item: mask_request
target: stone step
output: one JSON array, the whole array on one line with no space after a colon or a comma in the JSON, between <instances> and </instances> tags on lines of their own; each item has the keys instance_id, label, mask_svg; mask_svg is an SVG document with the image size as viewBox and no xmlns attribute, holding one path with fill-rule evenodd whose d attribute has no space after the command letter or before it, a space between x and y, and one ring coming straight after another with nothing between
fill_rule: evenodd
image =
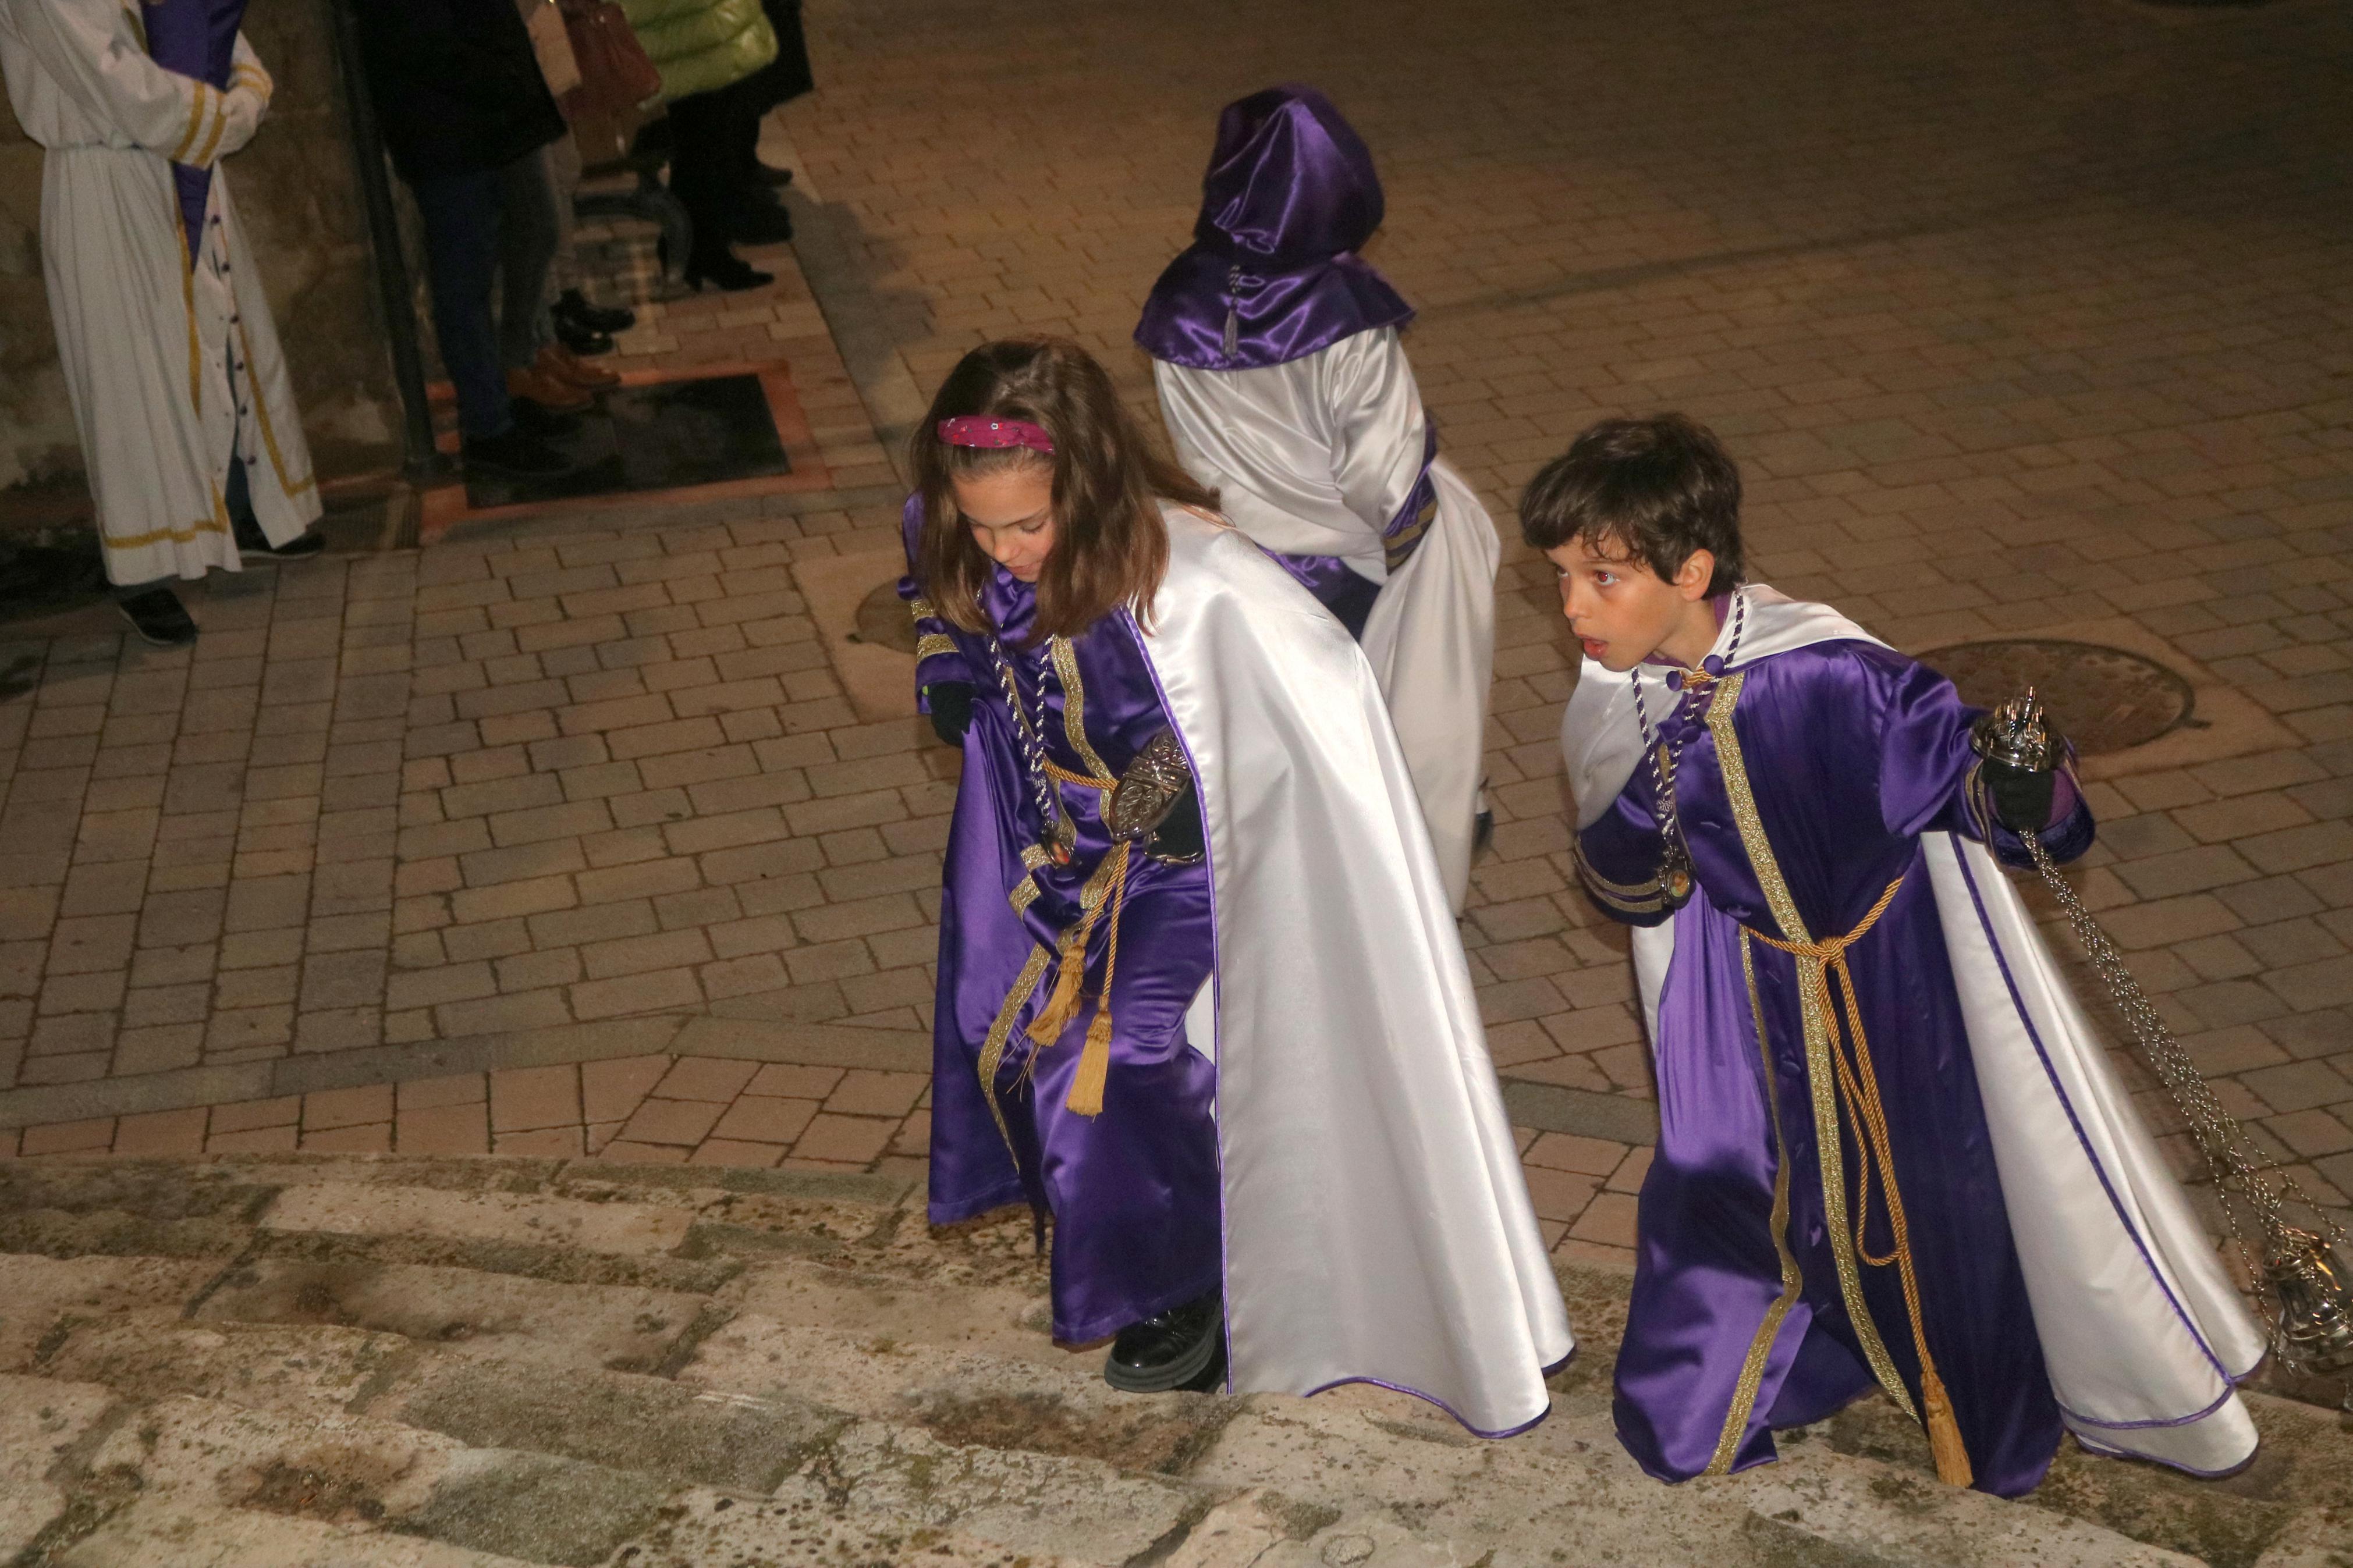
<instances>
[{"instance_id":1,"label":"stone step","mask_svg":"<svg viewBox=\"0 0 2353 1568\"><path fill-rule=\"evenodd\" d=\"M414 1537L383 1532L367 1524L335 1524L247 1509L227 1509L191 1503L139 1501L111 1517L91 1534L44 1561L61 1568L541 1568L544 1565Z\"/></svg>"},{"instance_id":2,"label":"stone step","mask_svg":"<svg viewBox=\"0 0 2353 1568\"><path fill-rule=\"evenodd\" d=\"M2014 1504L1936 1485L1916 1428L1872 1403L1785 1439L1782 1464L1671 1489L1641 1476L1611 1436L1608 1383L1627 1282L1611 1270L1564 1268L1581 1354L1556 1381L1553 1417L1509 1443L1477 1441L1421 1401L1361 1385L1315 1398L1118 1395L1100 1381L1100 1351L1065 1352L1049 1341L1045 1275L1024 1215L933 1233L906 1183L786 1173L599 1166L579 1162L275 1156L214 1162L0 1165L0 1227L21 1249L0 1257L0 1561L33 1563L613 1563L649 1564L957 1563L1395 1565L1601 1563L1989 1568L2013 1563L2338 1568L2353 1517L2353 1450L2327 1412L2254 1396L2265 1454L2246 1475L2214 1483L2067 1452L2035 1498Z\"/></svg>"},{"instance_id":3,"label":"stone step","mask_svg":"<svg viewBox=\"0 0 2353 1568\"><path fill-rule=\"evenodd\" d=\"M188 1316L195 1322L335 1326L377 1331L440 1345L461 1352L557 1366L649 1373L661 1369L704 1325L710 1297L634 1286L567 1283L458 1268L404 1264L263 1258L228 1268ZM5 1259L0 1259L0 1299L5 1299L11 1275ZM0 1316L0 1355L5 1354L7 1319ZM86 1260L115 1266L133 1260Z\"/></svg>"},{"instance_id":4,"label":"stone step","mask_svg":"<svg viewBox=\"0 0 2353 1568\"><path fill-rule=\"evenodd\" d=\"M164 1323L177 1320L183 1308L222 1268L216 1261L138 1257L81 1257L59 1259L38 1255L0 1253L0 1372L27 1372L71 1324L132 1316Z\"/></svg>"}]
</instances>

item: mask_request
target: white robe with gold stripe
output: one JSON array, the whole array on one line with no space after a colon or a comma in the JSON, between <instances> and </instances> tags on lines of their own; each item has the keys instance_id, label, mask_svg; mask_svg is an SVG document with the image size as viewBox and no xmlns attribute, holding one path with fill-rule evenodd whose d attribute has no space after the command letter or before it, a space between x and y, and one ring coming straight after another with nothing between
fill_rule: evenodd
<instances>
[{"instance_id":1,"label":"white robe with gold stripe","mask_svg":"<svg viewBox=\"0 0 2353 1568\"><path fill-rule=\"evenodd\" d=\"M322 510L318 489L269 305L239 226L225 171L215 166L201 251L191 264L170 162L209 166L249 140L267 108L272 83L241 36L227 92L158 67L147 55L136 10L116 0L0 0L0 64L14 112L28 135L45 148L41 232L45 280L111 580L129 584L239 564L225 503L232 452L243 456L255 516L273 543L295 538Z\"/></svg>"}]
</instances>

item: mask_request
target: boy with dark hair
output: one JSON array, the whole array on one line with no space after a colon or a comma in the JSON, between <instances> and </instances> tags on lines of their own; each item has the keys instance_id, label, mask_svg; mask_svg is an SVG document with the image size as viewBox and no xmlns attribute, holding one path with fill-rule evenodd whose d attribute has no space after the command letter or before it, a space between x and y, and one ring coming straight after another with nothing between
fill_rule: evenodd
<instances>
[{"instance_id":1,"label":"boy with dark hair","mask_svg":"<svg viewBox=\"0 0 2353 1568\"><path fill-rule=\"evenodd\" d=\"M1657 1076L1662 1136L1640 1199L1637 1275L1616 1381L1618 1431L1646 1472L1673 1481L1773 1459L1772 1429L1815 1422L1875 1387L1925 1426L1941 1478L2008 1496L2039 1484L2065 1426L2087 1447L2215 1473L2246 1462L2255 1434L2232 1386L2259 1362L2264 1344L1994 857L2021 863L2028 831L2063 861L2089 847L2094 826L2070 772L2026 773L1975 755L1971 710L1944 677L1890 648L1831 609L1743 583L1739 472L1710 433L1680 415L1598 424L1531 482L1520 506L1524 537L1559 570L1564 612L1586 656L1562 736L1579 821L1575 862L1596 903L1629 925Z\"/></svg>"}]
</instances>

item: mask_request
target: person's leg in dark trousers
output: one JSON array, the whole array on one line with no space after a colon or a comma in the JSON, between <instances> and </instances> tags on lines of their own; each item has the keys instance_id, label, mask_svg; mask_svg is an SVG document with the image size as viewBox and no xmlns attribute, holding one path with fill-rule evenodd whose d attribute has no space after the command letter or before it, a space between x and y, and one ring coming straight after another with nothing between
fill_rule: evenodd
<instances>
[{"instance_id":1,"label":"person's leg in dark trousers","mask_svg":"<svg viewBox=\"0 0 2353 1568\"><path fill-rule=\"evenodd\" d=\"M424 222L433 315L441 354L456 390L461 433L470 442L505 436L513 426L491 303L500 250L500 171L484 169L412 181L412 190Z\"/></svg>"},{"instance_id":2,"label":"person's leg in dark trousers","mask_svg":"<svg viewBox=\"0 0 2353 1568\"><path fill-rule=\"evenodd\" d=\"M760 177L757 152L761 126L766 113L756 80L739 84L725 92L733 100L723 107L723 120L720 128L729 207L733 224L732 237L740 242L772 243L789 241L792 237L790 222L776 195Z\"/></svg>"},{"instance_id":3,"label":"person's leg in dark trousers","mask_svg":"<svg viewBox=\"0 0 2353 1568\"><path fill-rule=\"evenodd\" d=\"M545 314L548 278L560 235L555 196L542 150L534 149L497 172L500 207L499 247L501 304L498 329L501 361L509 371L527 371L535 364L541 350L553 337Z\"/></svg>"},{"instance_id":4,"label":"person's leg in dark trousers","mask_svg":"<svg viewBox=\"0 0 2353 1568\"><path fill-rule=\"evenodd\" d=\"M672 138L670 188L686 208L693 229L693 252L687 264L697 272L723 268L733 258L727 246L732 233L730 157L723 90L692 95L671 101L668 110Z\"/></svg>"}]
</instances>

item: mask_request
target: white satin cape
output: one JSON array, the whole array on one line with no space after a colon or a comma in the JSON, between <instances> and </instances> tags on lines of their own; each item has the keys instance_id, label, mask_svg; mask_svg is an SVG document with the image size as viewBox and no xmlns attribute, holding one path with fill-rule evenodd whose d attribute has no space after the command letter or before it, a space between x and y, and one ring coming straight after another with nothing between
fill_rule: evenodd
<instances>
[{"instance_id":1,"label":"white satin cape","mask_svg":"<svg viewBox=\"0 0 2353 1568\"><path fill-rule=\"evenodd\" d=\"M1978 841L1939 831L1922 840L1960 1001L2008 1213L2052 1385L2066 1426L2088 1449L2149 1458L2203 1475L2232 1471L2252 1458L2258 1436L2234 1385L2262 1362L2267 1344L2107 1058L2100 1038L1999 862ZM1562 745L1581 828L1599 819L1630 779L1643 750L1628 675L1586 660L1564 719ZM1831 608L1753 584L1735 669L1818 641L1877 640ZM1651 1037L1679 921L1633 931L1639 987ZM1672 700L1660 668L1644 668L1645 701L1662 714Z\"/></svg>"},{"instance_id":2,"label":"white satin cape","mask_svg":"<svg viewBox=\"0 0 2353 1568\"><path fill-rule=\"evenodd\" d=\"M1238 371L1203 371L1155 362L1155 380L1164 416L1181 463L1202 484L1217 489L1229 520L1266 549L1283 553L1339 557L1366 580L1383 584L1361 640L1396 728L1453 910L1465 904L1483 763L1484 726L1493 667L1499 543L1492 520L1473 491L1441 458L1432 466L1438 509L1419 547L1391 581L1385 569L1382 531L1402 508L1420 475L1428 416L1395 327L1353 334L1320 352L1284 364Z\"/></svg>"},{"instance_id":3,"label":"white satin cape","mask_svg":"<svg viewBox=\"0 0 2353 1568\"><path fill-rule=\"evenodd\" d=\"M1543 1373L1573 1348L1565 1307L1532 1211L1457 931L1374 674L1347 632L1303 587L1236 530L1169 508L1170 563L1144 640L1166 707L1197 771L1209 847L1218 950L1212 1001L1232 1389L1299 1394L1364 1380L1425 1396L1482 1435L1503 1436L1541 1419L1550 1405Z\"/></svg>"}]
</instances>

